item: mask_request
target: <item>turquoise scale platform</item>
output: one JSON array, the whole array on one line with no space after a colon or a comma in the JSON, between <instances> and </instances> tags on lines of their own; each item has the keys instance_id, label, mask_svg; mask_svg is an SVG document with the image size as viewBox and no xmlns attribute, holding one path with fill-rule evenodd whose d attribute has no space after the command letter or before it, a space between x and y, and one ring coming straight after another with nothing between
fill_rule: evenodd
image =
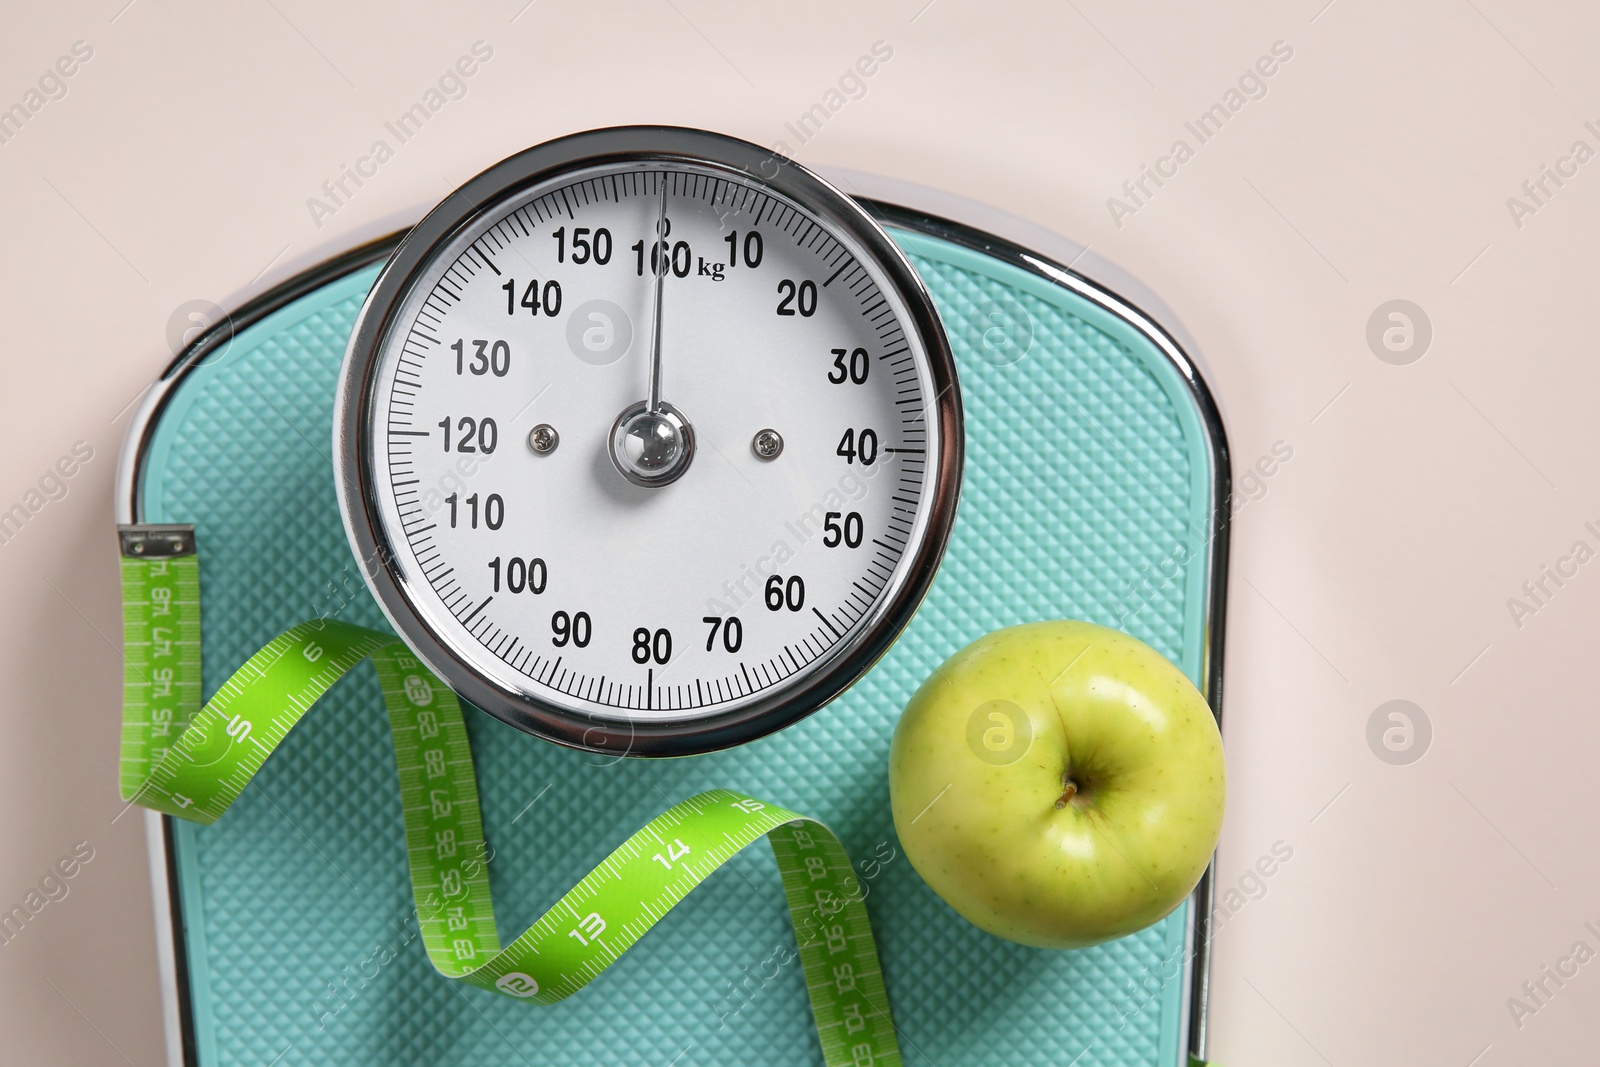
<instances>
[{"instance_id":1,"label":"turquoise scale platform","mask_svg":"<svg viewBox=\"0 0 1600 1067\"><path fill-rule=\"evenodd\" d=\"M1095 949L1062 954L1021 948L986 935L959 918L928 889L903 857L891 823L884 764L898 710L934 664L983 632L1026 620L1071 616L1116 625L1125 588L1212 521L1207 432L1183 377L1144 336L1071 291L938 237L896 232L934 294L958 357L967 421L967 466L958 522L943 568L915 621L881 663L841 699L789 730L730 752L673 761L612 761L551 746L468 708L503 940L515 936L624 837L672 802L713 785L744 790L829 822L858 861L893 854L870 884L868 899L907 1065L1128 1067L1182 1063L1184 980L1154 977L1184 949L1189 906L1147 932ZM194 1047L198 1065L790 1065L821 1064L800 973L762 965L793 938L770 851L758 843L716 874L600 980L561 1005L539 1009L457 986L435 975L404 921L411 907L390 741L370 667L341 682L296 730L219 825L172 826ZM145 450L142 521L195 523L202 559L206 693L280 629L320 613L385 628L351 558L337 511L330 459L330 409L347 334L377 268L371 265L328 283L250 327L177 386ZM1207 620L1203 553L1121 623L1200 679Z\"/></svg>"}]
</instances>

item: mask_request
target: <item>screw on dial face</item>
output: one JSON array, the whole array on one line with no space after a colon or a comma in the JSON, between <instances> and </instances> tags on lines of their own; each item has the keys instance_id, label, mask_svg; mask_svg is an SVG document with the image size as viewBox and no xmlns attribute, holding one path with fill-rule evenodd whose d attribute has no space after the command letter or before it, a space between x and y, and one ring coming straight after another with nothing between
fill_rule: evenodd
<instances>
[{"instance_id":1,"label":"screw on dial face","mask_svg":"<svg viewBox=\"0 0 1600 1067\"><path fill-rule=\"evenodd\" d=\"M752 441L752 450L757 457L764 460L776 459L781 453L783 448L783 440L776 430L768 428L758 431Z\"/></svg>"},{"instance_id":2,"label":"screw on dial face","mask_svg":"<svg viewBox=\"0 0 1600 1067\"><path fill-rule=\"evenodd\" d=\"M754 146L692 131L633 128L580 135L531 150L487 172L417 228L380 278L353 341L339 423L347 462L346 515L355 546L389 562L370 579L400 631L443 678L488 711L552 740L607 751L657 755L719 747L770 731L832 699L890 644L927 588L949 533L960 469L960 406L947 344L923 288L879 228L854 204L798 167L768 178ZM636 151L580 152L576 148L625 142Z\"/></svg>"},{"instance_id":3,"label":"screw on dial face","mask_svg":"<svg viewBox=\"0 0 1600 1067\"><path fill-rule=\"evenodd\" d=\"M537 454L546 455L552 452L559 446L559 435L555 428L545 423L541 423L533 428L528 435L529 448Z\"/></svg>"}]
</instances>

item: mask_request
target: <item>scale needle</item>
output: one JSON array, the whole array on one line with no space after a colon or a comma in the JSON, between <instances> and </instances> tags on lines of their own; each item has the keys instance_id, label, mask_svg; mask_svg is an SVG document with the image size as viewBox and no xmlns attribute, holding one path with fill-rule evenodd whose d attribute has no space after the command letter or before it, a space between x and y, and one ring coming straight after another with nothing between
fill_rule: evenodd
<instances>
[{"instance_id":1,"label":"scale needle","mask_svg":"<svg viewBox=\"0 0 1600 1067\"><path fill-rule=\"evenodd\" d=\"M652 269L655 276L652 315L651 344L651 357L648 382L648 395L646 411L653 413L661 410L661 345L662 301L665 273L670 267L666 237L667 184L668 178L666 171L661 171L662 183L660 209L656 228L658 237L656 253L652 258Z\"/></svg>"},{"instance_id":2,"label":"scale needle","mask_svg":"<svg viewBox=\"0 0 1600 1067\"><path fill-rule=\"evenodd\" d=\"M670 227L667 210L671 175L663 169L660 174L660 204L657 221L657 239L652 249L653 301L649 358L647 399L625 409L611 428L611 458L621 475L638 485L657 487L672 483L686 471L694 451L694 431L682 414L661 398L663 280L671 266L667 237Z\"/></svg>"}]
</instances>

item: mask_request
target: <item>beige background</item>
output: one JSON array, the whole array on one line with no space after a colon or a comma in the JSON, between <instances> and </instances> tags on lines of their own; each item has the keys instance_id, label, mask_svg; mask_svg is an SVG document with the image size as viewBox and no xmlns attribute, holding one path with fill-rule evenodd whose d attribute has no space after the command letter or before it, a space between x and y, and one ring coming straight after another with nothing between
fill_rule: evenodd
<instances>
[{"instance_id":1,"label":"beige background","mask_svg":"<svg viewBox=\"0 0 1600 1067\"><path fill-rule=\"evenodd\" d=\"M0 1064L158 1064L161 1044L142 820L114 817L119 663L110 484L132 400L169 359L168 316L195 298L232 306L332 253L411 220L463 179L518 148L583 127L643 120L701 125L795 149L798 159L929 183L1031 219L1129 268L1171 306L1203 349L1240 470L1282 440L1294 451L1235 525L1225 715L1233 787L1220 868L1226 886L1281 839L1295 854L1217 937L1212 1054L1230 1066L1574 1064L1591 1060L1600 964L1586 966L1518 1029L1505 1002L1600 921L1596 762L1600 563L1584 567L1518 628L1508 599L1600 521L1592 339L1600 161L1586 164L1518 227L1505 201L1580 138L1598 150L1600 9L1575 2L1310 0L1198 6L1148 3L793 3L759 9L707 0L596 4L551 0L420 6L98 0L94 4L7 5L0 34L0 106L9 106L80 39L94 55L0 152L0 300L6 384L0 400L0 511L19 501L81 439L94 456L0 553L4 746L0 745L0 906L16 904L73 842L89 841L95 857L0 956ZM478 39L495 51L467 87L319 229L305 204ZM1114 224L1106 200L1155 160L1277 40L1294 55L1138 212ZM1416 301L1433 322L1432 348L1409 367L1380 363L1363 338L1369 313L1392 297ZM1393 697L1425 708L1435 737L1421 762L1392 767L1368 751L1367 717ZM894 56L810 143L799 147L784 129L879 39Z\"/></svg>"}]
</instances>

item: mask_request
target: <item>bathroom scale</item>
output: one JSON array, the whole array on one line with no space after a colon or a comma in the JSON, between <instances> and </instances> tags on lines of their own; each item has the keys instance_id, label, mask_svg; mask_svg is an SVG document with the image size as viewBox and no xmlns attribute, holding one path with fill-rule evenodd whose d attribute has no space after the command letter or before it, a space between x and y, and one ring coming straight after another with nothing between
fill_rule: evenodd
<instances>
[{"instance_id":1,"label":"bathroom scale","mask_svg":"<svg viewBox=\"0 0 1600 1067\"><path fill-rule=\"evenodd\" d=\"M616 154L608 171L578 174L594 199L538 219L562 270L539 269L518 254L514 212L480 226L477 200L328 261L234 312L187 348L144 400L119 471L119 522L177 528L199 563L200 687L208 698L275 636L310 618L394 633L460 695L498 920L506 937L531 924L642 825L684 798L718 789L767 798L828 825L855 862L902 1063L1177 1067L1204 1056L1209 878L1170 916L1137 934L1075 952L1028 949L981 932L943 903L913 871L894 832L885 769L891 732L912 691L950 654L991 630L1036 619L1077 618L1127 631L1169 658L1219 707L1229 468L1221 420L1192 359L1151 315L1084 272L957 218L865 196L786 231L818 260L809 267L775 237L787 200L813 205L808 188L777 188L770 203L679 164ZM554 1004L517 1003L539 984L524 974L497 993L447 981L431 966L416 925L402 793L383 693L359 672L334 684L212 826L149 813L170 1063L189 1065L395 1064L811 1064L825 1061L779 873L760 846L729 855L603 974ZM667 510L643 538L607 542L606 499L562 498L534 515L498 487L491 456L536 472L605 470L616 495L721 479L691 522ZM815 339L816 372L791 382L774 362L772 396L730 390L720 407L688 404L692 337L715 326L750 332L749 359L777 358L775 336ZM485 322L514 321L572 352L547 401L507 402L519 348L476 326L446 327L457 301ZM622 590L618 577L690 538L704 541L695 566L660 575L660 587L702 589L691 629ZM587 403L578 381L650 346L639 404ZM426 398L407 367L417 338L391 325L438 315L439 394ZM691 293L726 292L756 276L767 294L748 322L715 324ZM785 465L830 472L812 508L759 481ZM756 498L770 546L745 558L722 540ZM837 549L838 573L800 572L786 561L811 542ZM672 197L726 204L715 234L697 232ZM822 451L805 427L827 415L856 420ZM387 284L409 254L434 295ZM824 323L840 300L829 284L853 288L860 316ZM381 407L389 434L380 446L351 427ZM731 432L723 412L795 412ZM540 186L512 207L531 221L553 194ZM616 291L572 282L602 269L628 282ZM567 538L494 537L557 522ZM453 579L434 561L472 560L472 577ZM513 636L528 618L542 635L537 650ZM669 869L685 845L667 840L655 859ZM574 912L578 942L604 927Z\"/></svg>"}]
</instances>

